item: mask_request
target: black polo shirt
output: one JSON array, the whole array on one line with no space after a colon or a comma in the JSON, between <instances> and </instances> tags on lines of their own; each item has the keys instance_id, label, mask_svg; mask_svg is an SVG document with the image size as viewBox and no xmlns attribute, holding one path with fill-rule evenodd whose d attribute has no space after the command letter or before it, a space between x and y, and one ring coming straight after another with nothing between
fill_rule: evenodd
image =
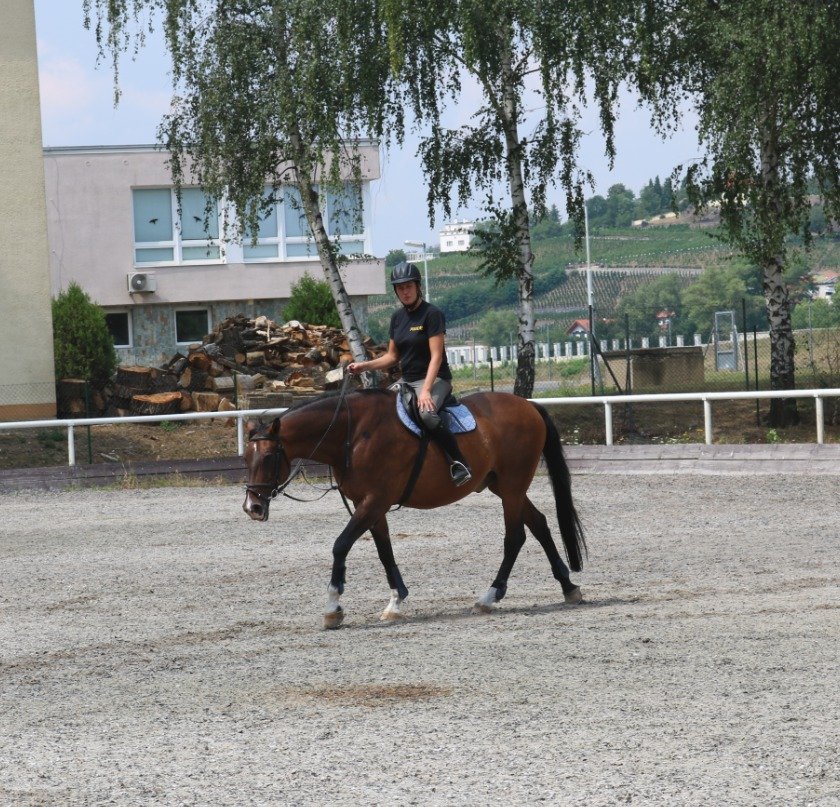
<instances>
[{"instance_id":1,"label":"black polo shirt","mask_svg":"<svg viewBox=\"0 0 840 807\"><path fill-rule=\"evenodd\" d=\"M443 312L435 306L424 301L414 310L410 312L402 306L392 315L388 337L395 342L400 359L400 363L403 379L410 382L425 380L431 358L428 338L440 334L445 334L445 318ZM449 382L452 378L451 372L444 349L441 365L437 376Z\"/></svg>"}]
</instances>

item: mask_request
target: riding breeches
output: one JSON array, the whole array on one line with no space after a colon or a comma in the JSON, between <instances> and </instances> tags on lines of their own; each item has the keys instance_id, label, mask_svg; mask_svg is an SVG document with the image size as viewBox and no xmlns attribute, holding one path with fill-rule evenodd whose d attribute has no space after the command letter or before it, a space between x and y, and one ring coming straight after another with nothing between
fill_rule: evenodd
<instances>
[{"instance_id":1,"label":"riding breeches","mask_svg":"<svg viewBox=\"0 0 840 807\"><path fill-rule=\"evenodd\" d=\"M420 412L420 416L425 426L429 431L433 431L440 425L441 421L438 411L452 391L452 386L450 382L438 377L433 383L431 395L435 408L434 412ZM424 379L419 381L407 382L416 392L419 396L424 384Z\"/></svg>"}]
</instances>

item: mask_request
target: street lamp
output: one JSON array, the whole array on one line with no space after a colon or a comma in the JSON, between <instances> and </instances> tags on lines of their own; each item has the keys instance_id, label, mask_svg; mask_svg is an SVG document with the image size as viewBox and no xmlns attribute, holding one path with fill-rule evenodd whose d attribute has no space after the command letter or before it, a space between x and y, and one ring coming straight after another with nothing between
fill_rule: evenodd
<instances>
[{"instance_id":1,"label":"street lamp","mask_svg":"<svg viewBox=\"0 0 840 807\"><path fill-rule=\"evenodd\" d=\"M431 302L429 290L428 267L426 242L416 241L410 241L408 240L403 243L408 246L422 248L423 252L424 275L425 281L425 297L427 302Z\"/></svg>"}]
</instances>

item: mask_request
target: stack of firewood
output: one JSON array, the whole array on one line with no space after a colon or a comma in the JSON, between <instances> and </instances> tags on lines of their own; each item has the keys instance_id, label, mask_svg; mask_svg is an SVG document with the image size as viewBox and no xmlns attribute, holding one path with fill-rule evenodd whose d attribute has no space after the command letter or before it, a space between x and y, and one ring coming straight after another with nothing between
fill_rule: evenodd
<instances>
[{"instance_id":1,"label":"stack of firewood","mask_svg":"<svg viewBox=\"0 0 840 807\"><path fill-rule=\"evenodd\" d=\"M109 409L113 415L142 414L167 414L185 411L228 411L239 408L248 408L248 397L254 393L281 392L298 396L337 387L343 379L342 365L353 360L346 337L341 329L292 321L279 325L264 316L251 319L238 315L224 320L198 345L191 347L186 355L176 353L163 367L119 367L114 384ZM369 358L380 355L384 349L368 338L364 343Z\"/></svg>"}]
</instances>

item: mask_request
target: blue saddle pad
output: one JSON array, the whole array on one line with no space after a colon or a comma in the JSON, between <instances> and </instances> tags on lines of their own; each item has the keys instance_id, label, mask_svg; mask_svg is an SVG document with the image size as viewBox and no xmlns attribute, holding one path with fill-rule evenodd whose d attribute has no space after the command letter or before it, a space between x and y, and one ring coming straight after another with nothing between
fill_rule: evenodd
<instances>
[{"instance_id":1,"label":"blue saddle pad","mask_svg":"<svg viewBox=\"0 0 840 807\"><path fill-rule=\"evenodd\" d=\"M453 434L470 432L476 428L476 421L467 407L463 403L453 407L445 407L438 412ZM417 436L421 436L421 431L417 424L411 419L403 404L402 397L399 393L396 397L397 415L404 426Z\"/></svg>"}]
</instances>

